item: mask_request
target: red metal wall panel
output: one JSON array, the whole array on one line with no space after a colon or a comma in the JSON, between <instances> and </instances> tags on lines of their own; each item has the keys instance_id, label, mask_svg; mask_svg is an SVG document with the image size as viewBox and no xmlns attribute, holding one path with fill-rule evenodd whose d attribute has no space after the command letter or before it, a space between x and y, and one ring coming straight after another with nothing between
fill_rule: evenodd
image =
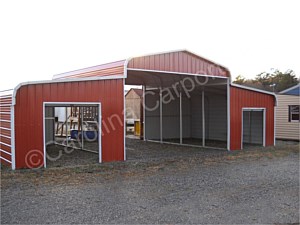
<instances>
[{"instance_id":1,"label":"red metal wall panel","mask_svg":"<svg viewBox=\"0 0 300 225\"><path fill-rule=\"evenodd\" d=\"M128 66L129 69L136 69L155 70L173 72L189 73L196 74L214 75L216 76L229 77L230 75L229 71L225 68L215 63L186 51L179 51L177 52L172 52L154 55L145 56L133 58L129 61Z\"/></svg>"},{"instance_id":2,"label":"red metal wall panel","mask_svg":"<svg viewBox=\"0 0 300 225\"><path fill-rule=\"evenodd\" d=\"M11 94L7 94L6 91L1 93L0 94L0 162L7 165L11 165L11 110L12 96Z\"/></svg>"},{"instance_id":3,"label":"red metal wall panel","mask_svg":"<svg viewBox=\"0 0 300 225\"><path fill-rule=\"evenodd\" d=\"M236 87L230 86L230 150L241 150L242 121L242 107L249 107L256 108L254 107L262 108L266 108L266 146L270 146L274 145L274 117L275 97L271 95L244 89Z\"/></svg>"},{"instance_id":4,"label":"red metal wall panel","mask_svg":"<svg viewBox=\"0 0 300 225\"><path fill-rule=\"evenodd\" d=\"M36 162L35 167L43 166L43 102L100 102L102 110L102 157L103 161L119 161L124 159L124 117L123 113L124 103L124 92L123 79L115 79L113 80L102 80L58 83L32 84L21 87L18 91L16 96L15 115L15 141L16 163L16 168L23 168L32 167L27 165L26 160L32 150L36 150L35 155L32 159Z\"/></svg>"}]
</instances>

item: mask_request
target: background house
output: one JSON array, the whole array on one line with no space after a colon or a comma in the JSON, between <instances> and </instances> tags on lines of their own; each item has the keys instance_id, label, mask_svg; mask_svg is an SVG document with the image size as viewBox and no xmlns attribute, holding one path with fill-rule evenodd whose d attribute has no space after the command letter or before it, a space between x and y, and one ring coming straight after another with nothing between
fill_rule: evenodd
<instances>
[{"instance_id":1,"label":"background house","mask_svg":"<svg viewBox=\"0 0 300 225\"><path fill-rule=\"evenodd\" d=\"M276 139L298 140L299 142L300 136L299 110L300 106L300 84L296 85L279 93L277 96L276 119Z\"/></svg>"},{"instance_id":2,"label":"background house","mask_svg":"<svg viewBox=\"0 0 300 225\"><path fill-rule=\"evenodd\" d=\"M143 92L142 89L131 88L126 94L125 98L126 100L126 119L140 120L141 112L142 96Z\"/></svg>"},{"instance_id":3,"label":"background house","mask_svg":"<svg viewBox=\"0 0 300 225\"><path fill-rule=\"evenodd\" d=\"M125 97L126 107L126 126L127 126L126 130L129 135L129 133L133 133L137 136L141 136L141 125L142 105L142 100L143 90L141 89L136 88L132 88L126 93Z\"/></svg>"}]
</instances>

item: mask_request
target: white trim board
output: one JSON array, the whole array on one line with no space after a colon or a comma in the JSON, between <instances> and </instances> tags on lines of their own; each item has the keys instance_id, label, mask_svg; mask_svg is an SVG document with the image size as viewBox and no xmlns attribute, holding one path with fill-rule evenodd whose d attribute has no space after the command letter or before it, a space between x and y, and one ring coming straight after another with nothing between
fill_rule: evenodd
<instances>
[{"instance_id":1,"label":"white trim board","mask_svg":"<svg viewBox=\"0 0 300 225\"><path fill-rule=\"evenodd\" d=\"M277 125L276 120L276 116L277 116L276 112L277 108L276 110L277 107L275 107L274 110L274 122L273 120L274 124L274 133L273 131L274 137L274 144L273 142L274 146L276 146L276 129Z\"/></svg>"},{"instance_id":2,"label":"white trim board","mask_svg":"<svg viewBox=\"0 0 300 225\"><path fill-rule=\"evenodd\" d=\"M231 120L230 115L231 117L230 112L230 103L231 105L230 98L230 82L228 79L227 88L227 150L230 151L230 140L231 135L230 133L231 131L230 128L231 130L230 123Z\"/></svg>"},{"instance_id":3,"label":"white trim board","mask_svg":"<svg viewBox=\"0 0 300 225\"><path fill-rule=\"evenodd\" d=\"M124 123L123 121L124 130L123 128L124 132L124 151L123 149L124 153L124 160L125 162L127 157L126 156L126 95L123 95L123 102L124 100L123 105L123 115L124 113L123 117ZM126 90L124 90L125 88L125 79L123 79L123 92Z\"/></svg>"},{"instance_id":4,"label":"white trim board","mask_svg":"<svg viewBox=\"0 0 300 225\"><path fill-rule=\"evenodd\" d=\"M145 121L146 117L145 102L145 97L146 87L147 86L143 85L143 106L142 104L143 110L143 140L146 141L146 119Z\"/></svg>"}]
</instances>

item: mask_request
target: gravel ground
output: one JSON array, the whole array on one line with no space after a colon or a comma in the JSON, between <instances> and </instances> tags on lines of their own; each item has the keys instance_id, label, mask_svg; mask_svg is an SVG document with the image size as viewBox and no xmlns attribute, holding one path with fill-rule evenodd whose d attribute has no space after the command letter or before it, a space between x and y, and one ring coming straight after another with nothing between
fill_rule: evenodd
<instances>
[{"instance_id":1,"label":"gravel ground","mask_svg":"<svg viewBox=\"0 0 300 225\"><path fill-rule=\"evenodd\" d=\"M279 142L276 148L252 148L242 151L229 152L210 149L190 148L171 145L151 143L145 143L138 140L127 140L128 161L111 163L96 164L74 167L16 171L2 170L1 175L1 224L67 224L71 223L90 224L96 223L125 224L173 224L177 223L188 224L194 223L227 224L274 224L299 223L299 144L295 143Z\"/></svg>"}]
</instances>

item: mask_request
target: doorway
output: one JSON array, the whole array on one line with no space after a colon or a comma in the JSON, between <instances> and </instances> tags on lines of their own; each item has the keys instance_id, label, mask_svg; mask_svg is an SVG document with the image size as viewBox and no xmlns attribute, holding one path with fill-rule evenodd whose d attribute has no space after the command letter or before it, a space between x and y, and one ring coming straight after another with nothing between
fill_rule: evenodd
<instances>
[{"instance_id":1,"label":"doorway","mask_svg":"<svg viewBox=\"0 0 300 225\"><path fill-rule=\"evenodd\" d=\"M241 149L246 146L252 145L265 146L265 108L243 108L242 113L242 139L241 143L242 143Z\"/></svg>"},{"instance_id":2,"label":"doorway","mask_svg":"<svg viewBox=\"0 0 300 225\"><path fill-rule=\"evenodd\" d=\"M46 168L47 164L55 167L79 165L94 163L102 163L101 138L101 103L82 103L78 102L70 103L45 102L44 105L44 115L43 119L44 123L44 167Z\"/></svg>"}]
</instances>

